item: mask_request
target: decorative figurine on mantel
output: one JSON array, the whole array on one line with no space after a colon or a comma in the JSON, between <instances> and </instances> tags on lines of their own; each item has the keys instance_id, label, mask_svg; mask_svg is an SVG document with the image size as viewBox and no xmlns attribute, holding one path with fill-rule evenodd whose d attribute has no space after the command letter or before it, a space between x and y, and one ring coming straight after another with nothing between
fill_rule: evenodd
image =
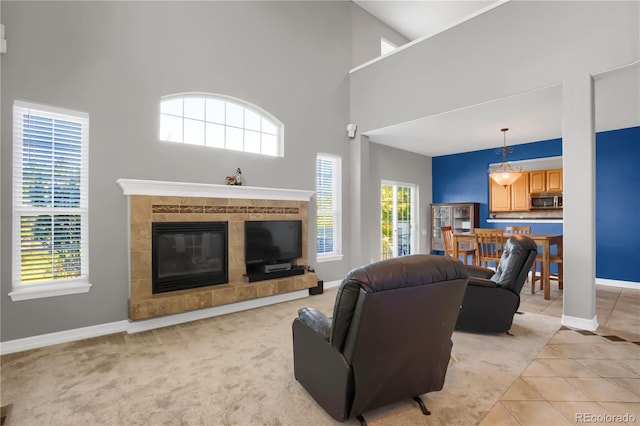
<instances>
[{"instance_id":1,"label":"decorative figurine on mantel","mask_svg":"<svg viewBox=\"0 0 640 426\"><path fill-rule=\"evenodd\" d=\"M236 176L227 176L225 180L226 184L229 185L242 185L242 176L241 169L237 168L235 175Z\"/></svg>"}]
</instances>

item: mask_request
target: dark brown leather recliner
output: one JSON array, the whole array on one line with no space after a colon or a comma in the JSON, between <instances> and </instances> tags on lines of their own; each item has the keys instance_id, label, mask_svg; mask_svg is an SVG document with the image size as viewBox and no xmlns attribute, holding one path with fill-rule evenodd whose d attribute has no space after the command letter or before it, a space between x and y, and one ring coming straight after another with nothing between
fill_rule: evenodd
<instances>
[{"instance_id":1,"label":"dark brown leather recliner","mask_svg":"<svg viewBox=\"0 0 640 426\"><path fill-rule=\"evenodd\" d=\"M462 263L448 257L425 255L412 255L382 261L352 270L338 288L332 319L317 310L302 307L293 323L294 376L328 414L340 422L354 416L364 423L361 413L405 399L413 398L419 403L425 414L429 414L418 396L428 392L442 390L452 347L451 338L467 283L467 273Z\"/></svg>"},{"instance_id":2,"label":"dark brown leather recliner","mask_svg":"<svg viewBox=\"0 0 640 426\"><path fill-rule=\"evenodd\" d=\"M514 315L520 305L520 292L526 280L529 271L537 255L537 246L535 242L525 235L514 235L507 240L500 260L495 271L485 268L474 266L465 266L469 276L469 280L456 326L456 330L489 333L508 332L511 327Z\"/></svg>"}]
</instances>

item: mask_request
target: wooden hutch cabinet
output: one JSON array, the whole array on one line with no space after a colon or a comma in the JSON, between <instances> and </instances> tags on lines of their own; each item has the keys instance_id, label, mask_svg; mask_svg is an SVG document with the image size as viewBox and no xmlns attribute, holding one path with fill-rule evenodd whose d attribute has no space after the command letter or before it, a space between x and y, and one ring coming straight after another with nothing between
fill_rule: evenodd
<instances>
[{"instance_id":1,"label":"wooden hutch cabinet","mask_svg":"<svg viewBox=\"0 0 640 426\"><path fill-rule=\"evenodd\" d=\"M444 251L444 243L441 230L441 226L451 226L454 233L466 232L470 232L479 226L479 203L435 203L431 205L431 249L434 251Z\"/></svg>"}]
</instances>

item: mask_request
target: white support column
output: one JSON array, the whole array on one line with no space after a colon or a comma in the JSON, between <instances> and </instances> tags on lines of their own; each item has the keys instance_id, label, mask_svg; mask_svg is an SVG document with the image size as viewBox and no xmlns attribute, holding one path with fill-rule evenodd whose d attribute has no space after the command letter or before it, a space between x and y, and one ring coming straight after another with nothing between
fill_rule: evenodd
<instances>
[{"instance_id":1,"label":"white support column","mask_svg":"<svg viewBox=\"0 0 640 426\"><path fill-rule=\"evenodd\" d=\"M596 300L595 289L595 131L594 86L593 78L589 75L579 75L563 80L563 132L564 210L564 249L563 254L564 266L563 314L562 325L590 330L595 330L598 326L595 304Z\"/></svg>"},{"instance_id":2,"label":"white support column","mask_svg":"<svg viewBox=\"0 0 640 426\"><path fill-rule=\"evenodd\" d=\"M350 144L351 186L351 210L350 214L351 232L351 267L355 267L368 264L369 262L369 254L371 249L368 245L367 236L364 231L367 229L365 223L367 215L369 214L363 194L369 194L369 148L370 144L368 136L359 135L357 138L348 140Z\"/></svg>"}]
</instances>

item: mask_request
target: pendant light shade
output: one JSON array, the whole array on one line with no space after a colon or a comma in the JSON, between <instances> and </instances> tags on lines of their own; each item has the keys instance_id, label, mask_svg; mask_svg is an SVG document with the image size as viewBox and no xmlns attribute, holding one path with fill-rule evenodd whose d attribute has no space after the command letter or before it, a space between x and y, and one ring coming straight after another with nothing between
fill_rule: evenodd
<instances>
[{"instance_id":1,"label":"pendant light shade","mask_svg":"<svg viewBox=\"0 0 640 426\"><path fill-rule=\"evenodd\" d=\"M490 174L491 179L500 185L507 186L512 184L520 177L521 173L513 172L508 172L495 172Z\"/></svg>"},{"instance_id":2,"label":"pendant light shade","mask_svg":"<svg viewBox=\"0 0 640 426\"><path fill-rule=\"evenodd\" d=\"M489 169L489 177L498 184L505 187L514 183L521 175L520 171L515 171L507 161L507 153L513 152L513 148L508 148L506 145L506 132L510 129L506 128L502 128L503 136L503 146L501 150L497 150L498 154L502 153L502 163L498 166L492 169Z\"/></svg>"}]
</instances>

